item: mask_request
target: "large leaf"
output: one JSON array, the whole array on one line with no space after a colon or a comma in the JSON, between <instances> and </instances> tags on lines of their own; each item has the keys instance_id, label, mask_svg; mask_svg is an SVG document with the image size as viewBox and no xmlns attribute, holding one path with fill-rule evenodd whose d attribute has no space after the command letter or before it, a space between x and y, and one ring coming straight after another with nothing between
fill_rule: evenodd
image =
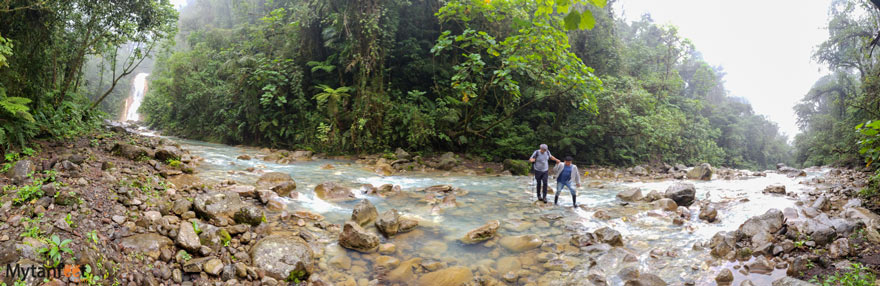
<instances>
[{"instance_id":1,"label":"large leaf","mask_svg":"<svg viewBox=\"0 0 880 286\"><path fill-rule=\"evenodd\" d=\"M581 29L592 29L595 27L596 21L590 10L584 10L580 16L579 20L580 20L578 27Z\"/></svg>"},{"instance_id":2,"label":"large leaf","mask_svg":"<svg viewBox=\"0 0 880 286\"><path fill-rule=\"evenodd\" d=\"M571 11L564 19L565 29L568 30L573 30L578 29L579 25L579 24L582 20L581 19L581 14L577 11Z\"/></svg>"}]
</instances>

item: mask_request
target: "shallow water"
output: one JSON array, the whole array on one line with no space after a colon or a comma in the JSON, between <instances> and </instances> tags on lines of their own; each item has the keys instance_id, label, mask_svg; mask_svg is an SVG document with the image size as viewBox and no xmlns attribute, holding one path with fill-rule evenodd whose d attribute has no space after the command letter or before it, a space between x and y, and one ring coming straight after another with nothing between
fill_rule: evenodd
<instances>
[{"instance_id":1,"label":"shallow water","mask_svg":"<svg viewBox=\"0 0 880 286\"><path fill-rule=\"evenodd\" d=\"M565 228L581 227L591 231L606 226L616 229L623 235L626 249L635 255L640 272L657 274L672 286L691 280L699 285L712 284L717 264L705 249L694 248L695 244L706 242L718 231L733 231L749 217L761 214L772 208L782 209L795 206L796 199L785 196L761 194L764 187L773 184L785 184L788 191L801 192L805 187L797 182L822 174L818 172L809 173L807 177L794 179L770 172L766 177L751 177L741 180L689 181L696 185L698 200L706 199L717 204L719 222L707 223L698 219L699 205L690 206L692 217L681 226L672 224L673 213L660 211L643 204L623 205L616 198L617 193L627 188L639 187L645 195L652 190L664 191L674 180L628 183L605 180L587 180L579 190L578 201L582 208L571 208L571 196L566 192L560 194L560 206L535 207L534 181L528 176L488 176L453 174L438 172L380 176L351 161L321 160L283 164L268 163L257 158L260 150L172 138L193 154L205 159L200 163L198 177L208 181L235 180L243 184L253 184L262 172L282 172L290 174L297 182L298 200L290 200L289 210L306 210L323 215L332 223L343 224L350 216L352 207L358 202L329 203L316 198L312 190L317 184L328 181L344 184L357 190L363 183L378 186L384 184L400 185L407 195L385 198L358 194L359 198L369 199L381 213L395 207L402 215L419 219L421 224L416 231L381 241L397 244L397 253L392 255L402 261L415 257L465 266L501 280L503 273L493 272L495 260L511 255L530 265L521 266L532 273L530 278L521 278L516 284L536 280L549 271L531 258L541 252L565 248L570 234ZM556 243L524 253L512 253L494 245L464 245L456 240L467 232L493 219L503 221L499 236L534 234ZM573 269L564 272L578 274L601 273L611 285L623 284L617 276L621 268L635 264L614 255L591 254L582 252L562 251L561 257L575 262ZM419 198L425 195L419 189L442 183L468 191L466 195L457 197L457 207L434 209ZM356 280L362 278L373 279L372 255L364 255L342 249L333 244L326 253L353 256L356 265L367 264L354 270L329 267L328 271L348 272ZM592 217L596 211L604 211L611 219L603 220ZM251 160L235 159L242 154L253 156ZM542 215L558 214L562 217L557 220ZM321 169L325 164L332 164L333 169ZM250 167L256 168L255 172L244 171Z\"/></svg>"}]
</instances>

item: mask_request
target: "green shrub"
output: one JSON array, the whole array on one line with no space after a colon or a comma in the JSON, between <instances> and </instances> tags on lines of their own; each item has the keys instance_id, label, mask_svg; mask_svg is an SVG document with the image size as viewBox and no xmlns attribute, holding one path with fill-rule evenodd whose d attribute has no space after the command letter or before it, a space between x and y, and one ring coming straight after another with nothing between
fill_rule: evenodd
<instances>
[{"instance_id":1,"label":"green shrub","mask_svg":"<svg viewBox=\"0 0 880 286\"><path fill-rule=\"evenodd\" d=\"M858 263L852 263L848 271L826 276L824 278L819 276L814 277L809 281L823 286L874 286L876 277L871 271L871 270Z\"/></svg>"}]
</instances>

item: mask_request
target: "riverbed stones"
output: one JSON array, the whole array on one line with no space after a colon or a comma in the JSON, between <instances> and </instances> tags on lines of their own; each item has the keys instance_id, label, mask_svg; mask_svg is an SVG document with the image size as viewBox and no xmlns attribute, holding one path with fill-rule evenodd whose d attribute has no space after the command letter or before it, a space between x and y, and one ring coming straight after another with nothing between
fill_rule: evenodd
<instances>
[{"instance_id":1,"label":"riverbed stones","mask_svg":"<svg viewBox=\"0 0 880 286\"><path fill-rule=\"evenodd\" d=\"M357 223L362 226L367 224L371 222L377 218L378 214L376 207L368 200L364 199L357 204L354 208L351 216L351 220Z\"/></svg>"},{"instance_id":2,"label":"riverbed stones","mask_svg":"<svg viewBox=\"0 0 880 286\"><path fill-rule=\"evenodd\" d=\"M643 273L635 280L626 281L625 286L664 286L668 285L663 279L658 276L653 274L647 273Z\"/></svg>"},{"instance_id":3,"label":"riverbed stones","mask_svg":"<svg viewBox=\"0 0 880 286\"><path fill-rule=\"evenodd\" d=\"M782 195L786 194L786 189L785 185L779 184L773 184L775 185L770 185L766 187L763 191L763 193L768 194L782 194Z\"/></svg>"},{"instance_id":4,"label":"riverbed stones","mask_svg":"<svg viewBox=\"0 0 880 286\"><path fill-rule=\"evenodd\" d=\"M144 233L126 237L120 240L120 246L125 253L140 253L157 260L160 255L162 249L167 249L172 245L172 241L167 237L154 233Z\"/></svg>"},{"instance_id":5,"label":"riverbed stones","mask_svg":"<svg viewBox=\"0 0 880 286\"><path fill-rule=\"evenodd\" d=\"M609 227L602 227L604 228L597 229L594 233L594 235L598 241L609 244L609 245L621 247L623 244L622 235L617 231Z\"/></svg>"},{"instance_id":6,"label":"riverbed stones","mask_svg":"<svg viewBox=\"0 0 880 286\"><path fill-rule=\"evenodd\" d=\"M280 196L288 196L296 187L296 183L289 174L278 172L269 172L264 174L259 178L255 184L257 189L266 190L272 190Z\"/></svg>"},{"instance_id":7,"label":"riverbed stones","mask_svg":"<svg viewBox=\"0 0 880 286\"><path fill-rule=\"evenodd\" d=\"M352 221L345 222L345 224L342 231L339 236L339 245L346 248L362 252L371 252L378 248L380 241L379 237L374 234L368 232L358 224Z\"/></svg>"},{"instance_id":8,"label":"riverbed stones","mask_svg":"<svg viewBox=\"0 0 880 286\"><path fill-rule=\"evenodd\" d=\"M687 207L693 204L695 200L695 196L696 192L694 184L688 183L676 182L667 189L664 195L664 197L674 200L678 206L683 206Z\"/></svg>"},{"instance_id":9,"label":"riverbed stones","mask_svg":"<svg viewBox=\"0 0 880 286\"><path fill-rule=\"evenodd\" d=\"M707 180L705 181L711 180L713 172L712 166L707 163L703 163L700 165L695 167L687 172L687 178L695 180Z\"/></svg>"},{"instance_id":10,"label":"riverbed stones","mask_svg":"<svg viewBox=\"0 0 880 286\"><path fill-rule=\"evenodd\" d=\"M245 206L241 208L235 213L234 218L234 222L242 224L248 224L252 226L257 226L261 224L265 220L265 216L263 211L254 206Z\"/></svg>"},{"instance_id":11,"label":"riverbed stones","mask_svg":"<svg viewBox=\"0 0 880 286\"><path fill-rule=\"evenodd\" d=\"M473 244L488 240L494 237L497 231L500 226L500 221L496 220L493 220L488 222L484 225L478 228L471 230L460 240L467 244Z\"/></svg>"},{"instance_id":12,"label":"riverbed stones","mask_svg":"<svg viewBox=\"0 0 880 286\"><path fill-rule=\"evenodd\" d=\"M199 237L194 230L193 223L189 221L181 221L178 228L177 236L175 241L177 245L191 252L196 252L200 250L201 245Z\"/></svg>"},{"instance_id":13,"label":"riverbed stones","mask_svg":"<svg viewBox=\"0 0 880 286\"><path fill-rule=\"evenodd\" d=\"M511 236L507 236L500 239L499 244L506 249L513 252L522 252L530 250L535 249L541 246L542 242L540 238L536 235L532 234L525 234L527 235Z\"/></svg>"},{"instance_id":14,"label":"riverbed stones","mask_svg":"<svg viewBox=\"0 0 880 286\"><path fill-rule=\"evenodd\" d=\"M623 201L632 202L639 201L643 199L644 198L642 193L640 189L638 188L632 188L625 190L617 194L617 198Z\"/></svg>"},{"instance_id":15,"label":"riverbed stones","mask_svg":"<svg viewBox=\"0 0 880 286\"><path fill-rule=\"evenodd\" d=\"M714 222L717 218L717 216L718 212L714 205L710 204L709 204L701 208L699 215L698 214L699 219L704 220L708 222Z\"/></svg>"},{"instance_id":16,"label":"riverbed stones","mask_svg":"<svg viewBox=\"0 0 880 286\"><path fill-rule=\"evenodd\" d=\"M302 238L291 233L278 233L266 237L258 241L251 249L250 253L253 266L261 269L270 277L281 280L285 279L289 276L291 271L299 269L311 273L311 266L313 257L313 253L310 247Z\"/></svg>"},{"instance_id":17,"label":"riverbed stones","mask_svg":"<svg viewBox=\"0 0 880 286\"><path fill-rule=\"evenodd\" d=\"M20 183L27 179L29 174L35 170L35 166L31 160L24 159L16 162L13 166L7 173L7 177L11 179L15 183Z\"/></svg>"},{"instance_id":18,"label":"riverbed stones","mask_svg":"<svg viewBox=\"0 0 880 286\"><path fill-rule=\"evenodd\" d=\"M499 273L503 273L514 272L522 268L522 264L518 258L513 256L507 256L500 259L496 262L496 269Z\"/></svg>"},{"instance_id":19,"label":"riverbed stones","mask_svg":"<svg viewBox=\"0 0 880 286\"><path fill-rule=\"evenodd\" d=\"M851 251L849 244L848 238L841 238L836 240L828 246L828 255L833 259L837 259L846 257L850 255Z\"/></svg>"},{"instance_id":20,"label":"riverbed stones","mask_svg":"<svg viewBox=\"0 0 880 286\"><path fill-rule=\"evenodd\" d=\"M218 276L223 269L223 264L220 259L214 258L213 258L209 260L203 265L203 271L209 274L214 276Z\"/></svg>"},{"instance_id":21,"label":"riverbed stones","mask_svg":"<svg viewBox=\"0 0 880 286\"><path fill-rule=\"evenodd\" d=\"M401 217L396 209L392 209L385 212L377 219L375 224L378 230L387 237L393 236L399 233L403 233L408 232L414 229L418 226L418 221L411 219Z\"/></svg>"},{"instance_id":22,"label":"riverbed stones","mask_svg":"<svg viewBox=\"0 0 880 286\"><path fill-rule=\"evenodd\" d=\"M315 194L321 199L327 201L347 201L356 199L354 194L350 188L343 186L333 182L325 182L316 186L314 190Z\"/></svg>"},{"instance_id":23,"label":"riverbed stones","mask_svg":"<svg viewBox=\"0 0 880 286\"><path fill-rule=\"evenodd\" d=\"M419 278L417 285L422 286L456 286L463 285L473 279L473 274L470 269L460 266L455 266L428 273Z\"/></svg>"},{"instance_id":24,"label":"riverbed stones","mask_svg":"<svg viewBox=\"0 0 880 286\"><path fill-rule=\"evenodd\" d=\"M678 207L678 206L674 200L667 198L663 198L652 203L655 207L659 208L665 211L676 211Z\"/></svg>"},{"instance_id":25,"label":"riverbed stones","mask_svg":"<svg viewBox=\"0 0 880 286\"><path fill-rule=\"evenodd\" d=\"M711 250L711 254L712 254L718 257L725 258L729 257L728 254L733 252L736 246L736 239L732 233L724 232L723 231L715 234L711 239L708 246Z\"/></svg>"},{"instance_id":26,"label":"riverbed stones","mask_svg":"<svg viewBox=\"0 0 880 286\"><path fill-rule=\"evenodd\" d=\"M231 222L234 214L244 207L239 195L235 193L211 192L205 194L201 194L195 197L193 201L193 206L196 214L201 217L213 222Z\"/></svg>"},{"instance_id":27,"label":"riverbed stones","mask_svg":"<svg viewBox=\"0 0 880 286\"><path fill-rule=\"evenodd\" d=\"M733 274L731 270L727 268L723 268L718 274L715 279L716 282L720 285L728 285L732 282L733 282L734 278Z\"/></svg>"},{"instance_id":28,"label":"riverbed stones","mask_svg":"<svg viewBox=\"0 0 880 286\"><path fill-rule=\"evenodd\" d=\"M772 282L772 286L814 286L814 284L805 281L790 277L783 277Z\"/></svg>"}]
</instances>

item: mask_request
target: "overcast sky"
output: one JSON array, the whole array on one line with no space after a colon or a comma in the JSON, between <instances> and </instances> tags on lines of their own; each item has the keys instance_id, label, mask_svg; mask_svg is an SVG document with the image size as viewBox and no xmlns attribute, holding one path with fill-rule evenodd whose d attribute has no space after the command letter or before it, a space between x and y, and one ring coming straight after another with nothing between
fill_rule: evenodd
<instances>
[{"instance_id":1,"label":"overcast sky","mask_svg":"<svg viewBox=\"0 0 880 286\"><path fill-rule=\"evenodd\" d=\"M637 20L645 13L650 13L655 22L662 24L672 24L678 27L680 35L691 40L710 65L721 65L727 73L725 77L725 86L732 96L744 97L750 101L756 113L769 116L791 140L798 131L793 106L805 95L815 81L828 71L811 59L812 53L817 45L827 39L827 32L824 28L827 23L830 0L717 1L713 0L619 0L614 6L615 12L629 20Z\"/></svg>"}]
</instances>

